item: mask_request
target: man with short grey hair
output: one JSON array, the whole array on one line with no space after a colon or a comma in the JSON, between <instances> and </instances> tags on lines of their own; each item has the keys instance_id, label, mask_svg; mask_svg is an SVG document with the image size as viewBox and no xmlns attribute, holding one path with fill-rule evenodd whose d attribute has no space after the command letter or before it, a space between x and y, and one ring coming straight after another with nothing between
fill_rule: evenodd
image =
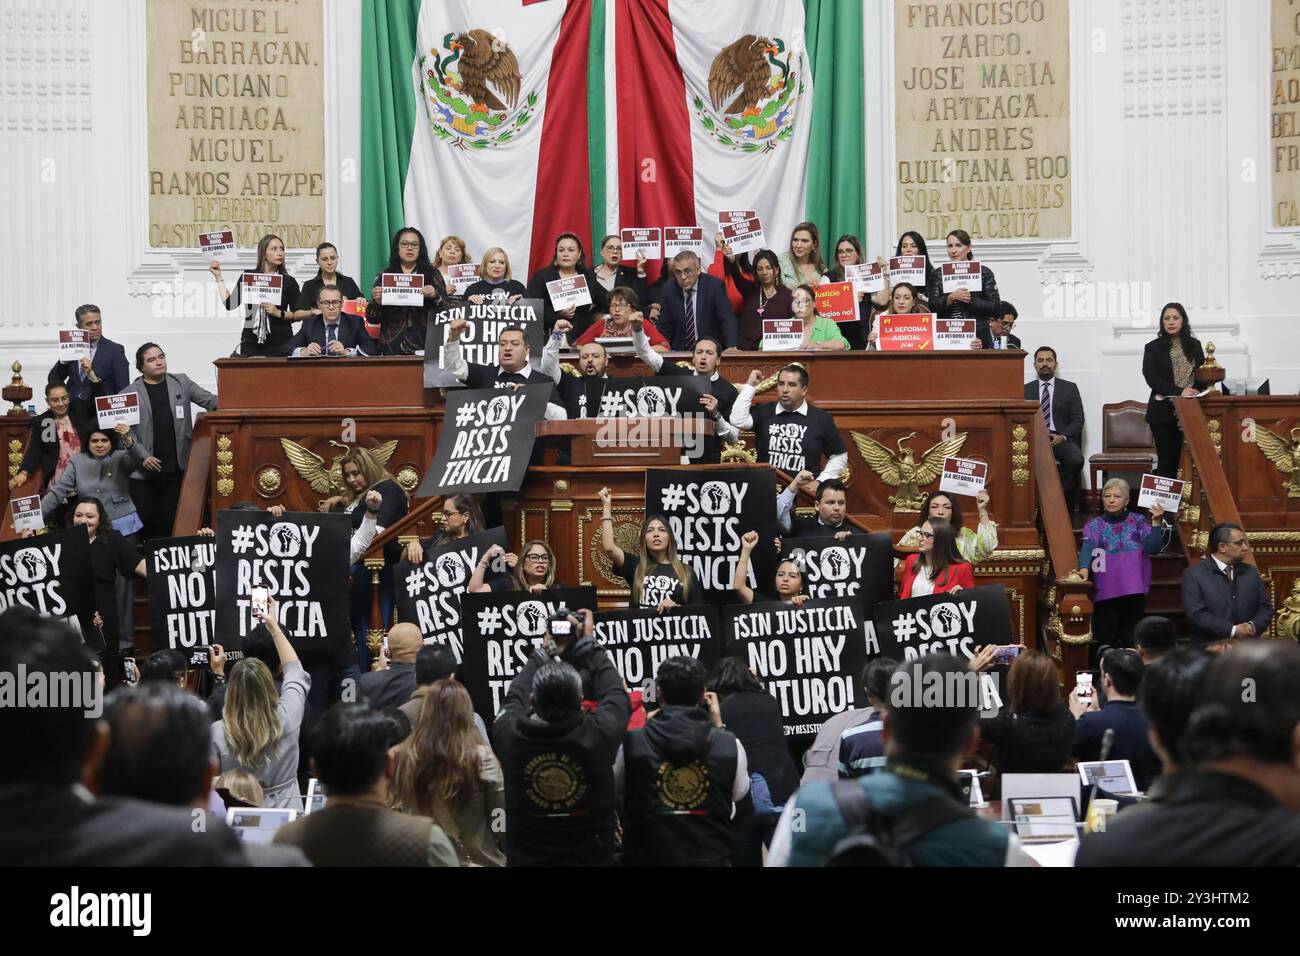
<instances>
[{"instance_id":1,"label":"man with short grey hair","mask_svg":"<svg viewBox=\"0 0 1300 956\"><path fill-rule=\"evenodd\" d=\"M737 341L737 320L731 308L724 281L703 272L699 258L694 252L682 251L675 256L671 264L673 280L665 283L659 295L660 310L656 325L675 352L692 352L697 341L706 336L720 341L725 349L733 348Z\"/></svg>"}]
</instances>

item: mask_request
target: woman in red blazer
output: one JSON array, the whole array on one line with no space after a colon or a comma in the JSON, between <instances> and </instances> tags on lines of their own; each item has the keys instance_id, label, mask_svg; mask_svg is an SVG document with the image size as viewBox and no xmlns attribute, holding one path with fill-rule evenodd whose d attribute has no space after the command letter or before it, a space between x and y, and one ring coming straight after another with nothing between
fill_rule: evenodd
<instances>
[{"instance_id":1,"label":"woman in red blazer","mask_svg":"<svg viewBox=\"0 0 1300 956\"><path fill-rule=\"evenodd\" d=\"M905 564L904 576L900 597L904 599L938 593L948 593L974 587L972 566L960 556L951 524L946 520L935 518L926 521L921 527L921 543L919 552L908 557Z\"/></svg>"}]
</instances>

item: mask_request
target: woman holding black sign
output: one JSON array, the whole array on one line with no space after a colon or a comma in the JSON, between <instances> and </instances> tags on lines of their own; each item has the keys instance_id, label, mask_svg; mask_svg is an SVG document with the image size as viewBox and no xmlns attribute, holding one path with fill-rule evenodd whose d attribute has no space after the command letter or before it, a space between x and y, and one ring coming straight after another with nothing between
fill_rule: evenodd
<instances>
[{"instance_id":1,"label":"woman holding black sign","mask_svg":"<svg viewBox=\"0 0 1300 956\"><path fill-rule=\"evenodd\" d=\"M499 545L494 545L479 559L466 590L474 593L519 591L537 594L549 589L567 586L555 582L556 560L555 555L548 543L540 539L529 539L523 546L523 558L507 552ZM502 555L510 572L510 576L490 581L484 580L491 563Z\"/></svg>"},{"instance_id":2,"label":"woman holding black sign","mask_svg":"<svg viewBox=\"0 0 1300 956\"><path fill-rule=\"evenodd\" d=\"M288 344L293 335L294 309L301 296L299 284L285 269L285 246L280 237L268 234L258 242L255 274L279 274L282 278L280 305L244 304L245 318L238 354L245 357L283 357L289 353ZM216 280L222 301L227 310L232 310L242 304L243 272L237 277L231 290L226 292L220 261L214 260L209 269Z\"/></svg>"},{"instance_id":3,"label":"woman holding black sign","mask_svg":"<svg viewBox=\"0 0 1300 956\"><path fill-rule=\"evenodd\" d=\"M660 612L688 604L701 593L694 574L678 557L675 542L668 524L662 516L650 514L646 516L640 531L637 551L626 553L616 542L613 527L611 490L606 487L597 492L602 504L601 545L613 564L614 572L629 581L631 588L631 606L656 609Z\"/></svg>"},{"instance_id":4,"label":"woman holding black sign","mask_svg":"<svg viewBox=\"0 0 1300 956\"><path fill-rule=\"evenodd\" d=\"M466 289L465 296L473 304L492 303L512 303L523 297L527 290L525 286L517 280L513 279L507 253L500 247L490 247L486 251L480 264L479 278Z\"/></svg>"},{"instance_id":5,"label":"woman holding black sign","mask_svg":"<svg viewBox=\"0 0 1300 956\"><path fill-rule=\"evenodd\" d=\"M759 535L755 530L742 534L742 545L733 580L733 589L743 604L751 604L758 597L765 601L787 602L799 607L809 599L804 590L804 577L802 569L793 558L786 557L780 561L775 572L774 587L771 596L764 592L756 592L748 586L747 581L752 552L759 542Z\"/></svg>"},{"instance_id":6,"label":"woman holding black sign","mask_svg":"<svg viewBox=\"0 0 1300 956\"><path fill-rule=\"evenodd\" d=\"M931 518L922 523L920 534L920 552L908 556L906 561L900 599L955 592L974 586L972 565L962 558L958 550L952 524L940 518Z\"/></svg>"},{"instance_id":7,"label":"woman holding black sign","mask_svg":"<svg viewBox=\"0 0 1300 956\"><path fill-rule=\"evenodd\" d=\"M373 279L370 305L367 311L367 319L380 325L378 349L380 355L422 354L425 347L430 313L448 302L446 286L441 274L431 263L423 235L416 228L406 227L396 233L392 242L389 261L381 273ZM424 301L420 306L382 306L382 273L421 274L424 284L421 289Z\"/></svg>"},{"instance_id":8,"label":"woman holding black sign","mask_svg":"<svg viewBox=\"0 0 1300 956\"><path fill-rule=\"evenodd\" d=\"M949 319L975 318L977 337L986 336L989 319L1002 316L1001 302L993 272L987 266L981 266L981 290L973 292L967 289L959 289L949 294L943 291L941 270L935 268L928 278L928 298L930 310L940 318ZM973 260L970 234L960 229L949 233L947 240L949 259L954 262Z\"/></svg>"},{"instance_id":9,"label":"woman holding black sign","mask_svg":"<svg viewBox=\"0 0 1300 956\"><path fill-rule=\"evenodd\" d=\"M584 249L578 236L566 232L557 237L553 264L535 272L527 286L527 298L542 300L544 305L544 325L548 336L558 318L565 318L571 323L575 336L585 332L596 316L608 311L608 300L605 288L599 281L594 271L586 266ZM561 278L572 278L580 275L585 277L588 291L592 300L591 305L572 305L557 311L553 305L546 284Z\"/></svg>"},{"instance_id":10,"label":"woman holding black sign","mask_svg":"<svg viewBox=\"0 0 1300 956\"><path fill-rule=\"evenodd\" d=\"M146 577L146 565L135 545L121 534L111 529L103 503L96 497L83 497L78 501L73 514L73 527L85 527L89 536L94 609L93 623L105 645L97 651L103 664L107 691L122 682L123 673L119 652L120 631L118 607L120 593L124 588L129 595L129 580L132 575L142 578ZM99 642L93 638L86 641L93 647Z\"/></svg>"},{"instance_id":11,"label":"woman holding black sign","mask_svg":"<svg viewBox=\"0 0 1300 956\"><path fill-rule=\"evenodd\" d=\"M423 543L417 540L409 541L402 556L414 566L424 563L426 550L431 549L460 540L485 530L485 522L476 496L463 493L457 493L444 497L442 505L443 531Z\"/></svg>"},{"instance_id":12,"label":"woman holding black sign","mask_svg":"<svg viewBox=\"0 0 1300 956\"><path fill-rule=\"evenodd\" d=\"M1155 474L1169 478L1176 478L1182 444L1182 432L1171 400L1178 397L1195 398L1199 393L1195 386L1195 371L1206 362L1201 342L1193 336L1186 310L1180 303L1173 302L1166 305L1161 311L1160 330L1156 338L1145 346L1142 369L1144 378L1151 390L1145 417L1152 433L1158 457Z\"/></svg>"}]
</instances>

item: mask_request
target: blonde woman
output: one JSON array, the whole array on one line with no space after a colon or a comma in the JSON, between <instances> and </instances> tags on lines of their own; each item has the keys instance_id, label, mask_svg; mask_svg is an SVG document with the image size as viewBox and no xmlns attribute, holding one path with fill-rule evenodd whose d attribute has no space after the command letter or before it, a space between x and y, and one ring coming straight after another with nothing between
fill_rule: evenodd
<instances>
[{"instance_id":1,"label":"blonde woman","mask_svg":"<svg viewBox=\"0 0 1300 956\"><path fill-rule=\"evenodd\" d=\"M232 769L217 777L213 782L213 789L219 791L225 790L227 795L221 798L227 807L235 806L262 807L264 797L262 787L253 775L241 769Z\"/></svg>"},{"instance_id":2,"label":"blonde woman","mask_svg":"<svg viewBox=\"0 0 1300 956\"><path fill-rule=\"evenodd\" d=\"M453 678L438 680L427 691L410 737L397 748L394 757L394 773L390 789L391 805L405 812L433 818L450 839L463 866L505 866L505 857L499 844L505 833L504 779L500 764L475 728L471 699L465 687Z\"/></svg>"},{"instance_id":3,"label":"blonde woman","mask_svg":"<svg viewBox=\"0 0 1300 956\"><path fill-rule=\"evenodd\" d=\"M263 806L301 808L302 797L297 778L299 759L299 734L311 680L279 624L277 602L270 598L265 622L266 628L273 639L283 674L282 688L277 693L270 669L258 659L248 657L236 664L229 678L222 719L212 725L213 754L221 774L236 768L251 773L263 789Z\"/></svg>"},{"instance_id":4,"label":"blonde woman","mask_svg":"<svg viewBox=\"0 0 1300 956\"><path fill-rule=\"evenodd\" d=\"M507 553L498 545L493 545L482 557L476 566L467 588L471 592L510 591L521 591L539 593L548 589L566 586L555 582L556 557L548 543L540 539L527 540L522 549L522 558L512 553ZM510 572L509 578L488 582L483 581L487 570L493 560L503 555Z\"/></svg>"},{"instance_id":5,"label":"blonde woman","mask_svg":"<svg viewBox=\"0 0 1300 956\"><path fill-rule=\"evenodd\" d=\"M507 253L500 247L490 247L485 252L480 264L479 279L467 287L465 295L470 302L477 304L488 302L500 302L513 303L522 297L526 291L524 284L513 278Z\"/></svg>"},{"instance_id":6,"label":"blonde woman","mask_svg":"<svg viewBox=\"0 0 1300 956\"><path fill-rule=\"evenodd\" d=\"M693 573L678 557L675 542L666 519L660 515L648 514L643 522L636 552L627 553L616 543L613 528L611 490L606 487L597 492L602 504L601 545L613 564L613 571L630 582L632 607L656 608L660 613L671 608L686 605L699 597L700 589Z\"/></svg>"}]
</instances>

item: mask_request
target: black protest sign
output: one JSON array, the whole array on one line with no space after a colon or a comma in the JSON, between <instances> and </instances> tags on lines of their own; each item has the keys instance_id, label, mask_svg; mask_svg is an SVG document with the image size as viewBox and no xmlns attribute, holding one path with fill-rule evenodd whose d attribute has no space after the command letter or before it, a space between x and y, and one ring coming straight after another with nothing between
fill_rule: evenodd
<instances>
[{"instance_id":1,"label":"black protest sign","mask_svg":"<svg viewBox=\"0 0 1300 956\"><path fill-rule=\"evenodd\" d=\"M878 604L874 610L875 640L869 651L869 657L885 656L905 664L926 655L944 652L968 661L980 647L990 644L1006 645L1013 643L1009 608L1005 587L1001 585L989 585L958 591Z\"/></svg>"},{"instance_id":2,"label":"black protest sign","mask_svg":"<svg viewBox=\"0 0 1300 956\"><path fill-rule=\"evenodd\" d=\"M460 663L462 658L461 596L466 590L477 564L492 546L507 547L506 531L501 526L426 550L422 565L413 565L404 560L397 565L394 580L399 620L418 625L425 643L449 646ZM504 555L490 565L485 584L500 580L506 573Z\"/></svg>"},{"instance_id":3,"label":"black protest sign","mask_svg":"<svg viewBox=\"0 0 1300 956\"><path fill-rule=\"evenodd\" d=\"M512 304L496 303L461 303L438 310L427 329L424 370L424 388L459 388L463 384L446 370L442 355L449 325L457 319L465 319L468 323L459 339L462 356L467 362L492 367L499 365L499 341L501 332L507 328L518 327L523 329L525 338L530 347L530 364L539 369L545 340L543 302L537 299L521 299Z\"/></svg>"},{"instance_id":4,"label":"black protest sign","mask_svg":"<svg viewBox=\"0 0 1300 956\"><path fill-rule=\"evenodd\" d=\"M590 378L585 380L585 417L606 418L651 418L670 417L704 413L700 400L706 389L706 380L700 376L678 376Z\"/></svg>"},{"instance_id":5,"label":"black protest sign","mask_svg":"<svg viewBox=\"0 0 1300 956\"><path fill-rule=\"evenodd\" d=\"M782 555L793 559L802 570L806 593L814 599L861 595L868 615L877 602L891 599L894 593L892 540L888 533L853 534L841 541L832 536L784 538Z\"/></svg>"},{"instance_id":6,"label":"black protest sign","mask_svg":"<svg viewBox=\"0 0 1300 956\"><path fill-rule=\"evenodd\" d=\"M751 556L748 585L758 591L768 590L773 580L776 565L773 542L777 533L774 474L768 469L647 469L645 490L646 516L660 514L667 519L681 560L693 570L703 590L703 600L719 603L733 599L732 583L744 533L753 530L759 534L759 545Z\"/></svg>"},{"instance_id":7,"label":"black protest sign","mask_svg":"<svg viewBox=\"0 0 1300 956\"><path fill-rule=\"evenodd\" d=\"M720 656L722 643L718 612L715 607L705 605L670 609L661 614L652 609L628 609L603 613L596 615L596 637L599 644L607 649L611 659L629 687L637 688L656 676L663 661L675 656L690 656L699 660L708 670Z\"/></svg>"},{"instance_id":8,"label":"black protest sign","mask_svg":"<svg viewBox=\"0 0 1300 956\"><path fill-rule=\"evenodd\" d=\"M145 549L151 632L155 646L160 646L164 634L169 648L182 651L189 657L191 666L207 667L209 659L205 649L215 642L216 595L214 586L216 537L203 535L152 540ZM242 657L242 652L232 651L229 656L232 661Z\"/></svg>"},{"instance_id":9,"label":"black protest sign","mask_svg":"<svg viewBox=\"0 0 1300 956\"><path fill-rule=\"evenodd\" d=\"M216 622L222 645L242 651L245 640L258 623L252 615L251 589L264 586L279 606L278 618L284 633L308 667L331 665L350 639L349 545L351 533L350 515L341 514L286 513L281 519L262 511L220 511L217 518L216 577Z\"/></svg>"},{"instance_id":10,"label":"black protest sign","mask_svg":"<svg viewBox=\"0 0 1300 956\"><path fill-rule=\"evenodd\" d=\"M101 641L91 635L92 619L96 610L88 533L83 526L62 531L0 543L0 612L15 607L26 607L44 616L62 621L77 630L90 645L102 647ZM101 609L103 614L116 614L115 606Z\"/></svg>"},{"instance_id":11,"label":"black protest sign","mask_svg":"<svg viewBox=\"0 0 1300 956\"><path fill-rule=\"evenodd\" d=\"M463 492L476 494L519 490L526 474L535 439L535 425L544 418L554 385L546 383L505 390L485 389L447 393L444 417L433 461L415 496L425 497Z\"/></svg>"},{"instance_id":12,"label":"black protest sign","mask_svg":"<svg viewBox=\"0 0 1300 956\"><path fill-rule=\"evenodd\" d=\"M461 605L464 629L464 656L456 676L469 692L477 713L490 725L500 710L511 682L523 669L535 647L540 645L547 630L550 618L561 606L573 611L584 607L594 613L597 603L595 587L552 589L535 595L525 592L467 593L462 596Z\"/></svg>"},{"instance_id":13,"label":"black protest sign","mask_svg":"<svg viewBox=\"0 0 1300 956\"><path fill-rule=\"evenodd\" d=\"M859 685L867 659L867 620L858 597L846 597L807 602L801 608L785 602L728 607L723 610L726 655L738 657L761 679L781 707L786 736L814 736L828 717L859 705L863 694Z\"/></svg>"}]
</instances>

